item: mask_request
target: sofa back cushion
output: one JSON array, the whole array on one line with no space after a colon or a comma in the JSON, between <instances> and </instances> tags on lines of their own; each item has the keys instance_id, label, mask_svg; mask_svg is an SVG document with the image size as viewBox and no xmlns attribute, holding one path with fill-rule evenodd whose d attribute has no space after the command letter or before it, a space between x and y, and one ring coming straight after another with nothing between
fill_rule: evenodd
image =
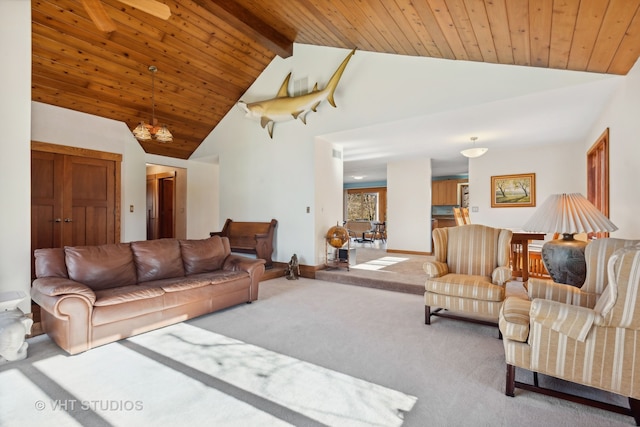
<instances>
[{"instance_id":1,"label":"sofa back cushion","mask_svg":"<svg viewBox=\"0 0 640 427\"><path fill-rule=\"evenodd\" d=\"M43 249L37 249L34 251L35 261L35 273L37 278L50 277L68 278L68 274L65 262L65 253L63 248L47 248Z\"/></svg>"},{"instance_id":2,"label":"sofa back cushion","mask_svg":"<svg viewBox=\"0 0 640 427\"><path fill-rule=\"evenodd\" d=\"M65 247L65 260L69 278L86 285L94 290L106 289L136 284L136 272L130 245L122 243L96 246Z\"/></svg>"},{"instance_id":3,"label":"sofa back cushion","mask_svg":"<svg viewBox=\"0 0 640 427\"><path fill-rule=\"evenodd\" d=\"M178 277L185 275L180 249L180 245L177 239L160 239L154 240L132 242L131 247L134 257L137 274L137 278L139 283L156 280Z\"/></svg>"},{"instance_id":4,"label":"sofa back cushion","mask_svg":"<svg viewBox=\"0 0 640 427\"><path fill-rule=\"evenodd\" d=\"M230 252L229 245L224 246L223 239L228 240L226 237L222 238L218 236L214 236L210 238L201 240L179 240L180 244L185 272L188 275L209 272L221 269L224 261Z\"/></svg>"}]
</instances>

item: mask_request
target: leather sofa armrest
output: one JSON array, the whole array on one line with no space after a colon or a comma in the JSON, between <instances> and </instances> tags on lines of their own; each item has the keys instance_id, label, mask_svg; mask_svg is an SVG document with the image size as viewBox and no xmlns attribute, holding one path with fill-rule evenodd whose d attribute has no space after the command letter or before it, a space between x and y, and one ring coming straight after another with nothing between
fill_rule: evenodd
<instances>
[{"instance_id":1,"label":"leather sofa armrest","mask_svg":"<svg viewBox=\"0 0 640 427\"><path fill-rule=\"evenodd\" d=\"M266 260L259 258L255 259L237 255L230 255L225 259L222 269L230 271L246 271L250 276L251 282L249 290L249 301L254 301L258 299L258 295L259 283L264 273L265 269Z\"/></svg>"},{"instance_id":2,"label":"leather sofa armrest","mask_svg":"<svg viewBox=\"0 0 640 427\"><path fill-rule=\"evenodd\" d=\"M597 315L595 311L591 309L543 299L534 299L531 304L530 315L532 328L535 322L539 324L544 328L551 329L570 338L580 341L584 341L594 322Z\"/></svg>"},{"instance_id":3,"label":"leather sofa armrest","mask_svg":"<svg viewBox=\"0 0 640 427\"><path fill-rule=\"evenodd\" d=\"M531 300L538 298L578 306L589 307L591 301L595 303L597 295L584 292L579 288L569 285L556 283L549 279L544 279L530 278L527 287L528 295Z\"/></svg>"},{"instance_id":4,"label":"leather sofa armrest","mask_svg":"<svg viewBox=\"0 0 640 427\"><path fill-rule=\"evenodd\" d=\"M254 275L254 271L267 262L263 259L255 259L238 255L229 255L225 260L223 266L223 270L234 271L246 271L252 276Z\"/></svg>"},{"instance_id":5,"label":"leather sofa armrest","mask_svg":"<svg viewBox=\"0 0 640 427\"><path fill-rule=\"evenodd\" d=\"M93 290L84 284L65 278L50 277L49 277L35 279L32 285L32 294L37 293L53 297L65 295L77 295L85 297L92 306L95 302L96 296Z\"/></svg>"},{"instance_id":6,"label":"leather sofa armrest","mask_svg":"<svg viewBox=\"0 0 640 427\"><path fill-rule=\"evenodd\" d=\"M449 272L447 264L443 262L433 261L427 261L423 264L423 268L428 277L429 278L433 278L440 277L445 275Z\"/></svg>"}]
</instances>

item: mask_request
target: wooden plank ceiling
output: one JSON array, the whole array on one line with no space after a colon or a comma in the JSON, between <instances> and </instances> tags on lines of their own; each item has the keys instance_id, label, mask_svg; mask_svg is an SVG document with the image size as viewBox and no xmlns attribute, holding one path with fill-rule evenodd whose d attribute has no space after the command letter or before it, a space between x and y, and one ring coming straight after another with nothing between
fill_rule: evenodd
<instances>
[{"instance_id":1,"label":"wooden plank ceiling","mask_svg":"<svg viewBox=\"0 0 640 427\"><path fill-rule=\"evenodd\" d=\"M115 0L101 0L106 12L116 25L116 31L105 33L97 29L79 0L32 0L32 100L125 122L132 130L142 119L149 123L152 114L150 65L155 65L155 117L174 134L173 143L141 142L145 152L184 159L189 157L276 55L290 56L293 42L398 54L626 75L640 54L640 0L222 0L159 0L170 7L171 16L166 22Z\"/></svg>"}]
</instances>

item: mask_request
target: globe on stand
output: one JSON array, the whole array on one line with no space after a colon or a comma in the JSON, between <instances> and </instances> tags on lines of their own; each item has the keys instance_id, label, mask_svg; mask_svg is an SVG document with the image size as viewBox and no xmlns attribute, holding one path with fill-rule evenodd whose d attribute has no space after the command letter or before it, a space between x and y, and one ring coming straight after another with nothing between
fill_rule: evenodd
<instances>
[{"instance_id":1,"label":"globe on stand","mask_svg":"<svg viewBox=\"0 0 640 427\"><path fill-rule=\"evenodd\" d=\"M349 239L349 237L347 229L338 225L337 225L330 228L327 233L326 237L328 244L337 249L342 248Z\"/></svg>"}]
</instances>

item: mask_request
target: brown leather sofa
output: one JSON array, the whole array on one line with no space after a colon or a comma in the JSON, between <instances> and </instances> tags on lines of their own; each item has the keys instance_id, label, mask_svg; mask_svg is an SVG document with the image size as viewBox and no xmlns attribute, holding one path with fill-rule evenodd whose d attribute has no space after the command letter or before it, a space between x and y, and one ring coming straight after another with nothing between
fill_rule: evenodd
<instances>
[{"instance_id":1,"label":"brown leather sofa","mask_svg":"<svg viewBox=\"0 0 640 427\"><path fill-rule=\"evenodd\" d=\"M42 329L62 348L70 354L76 354L101 345L238 304L251 302L258 298L258 286L265 269L265 261L231 254L228 238L216 236L203 240L164 239L105 245L41 249L35 251L36 280L32 284L31 297L41 308Z\"/></svg>"}]
</instances>

